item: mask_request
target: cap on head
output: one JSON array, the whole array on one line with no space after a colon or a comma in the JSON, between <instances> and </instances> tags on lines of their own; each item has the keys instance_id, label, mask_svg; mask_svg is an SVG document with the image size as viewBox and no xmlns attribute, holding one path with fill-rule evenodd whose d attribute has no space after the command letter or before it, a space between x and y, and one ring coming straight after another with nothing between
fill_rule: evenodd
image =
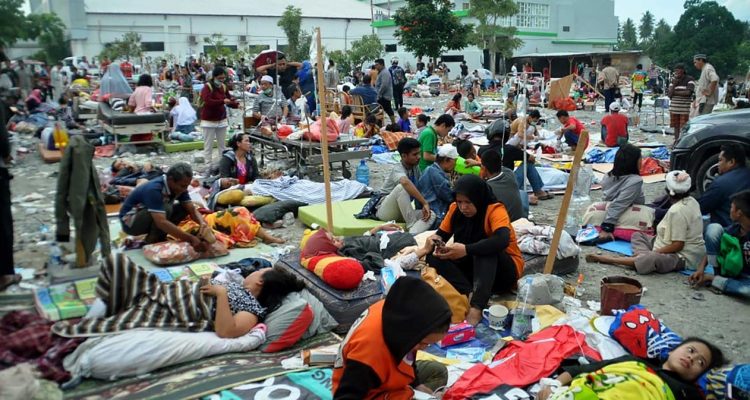
<instances>
[{"instance_id":1,"label":"cap on head","mask_svg":"<svg viewBox=\"0 0 750 400\"><path fill-rule=\"evenodd\" d=\"M621 106L619 102L612 102L609 107L610 111L614 112L618 112L621 110Z\"/></svg>"},{"instance_id":2,"label":"cap on head","mask_svg":"<svg viewBox=\"0 0 750 400\"><path fill-rule=\"evenodd\" d=\"M268 75L264 75L261 79L260 81L263 82L265 82L273 84L273 79L272 77Z\"/></svg>"},{"instance_id":3,"label":"cap on head","mask_svg":"<svg viewBox=\"0 0 750 400\"><path fill-rule=\"evenodd\" d=\"M451 144L444 144L440 146L439 145L437 155L441 157L452 159L457 159L459 155L458 154L456 147Z\"/></svg>"},{"instance_id":4,"label":"cap on head","mask_svg":"<svg viewBox=\"0 0 750 400\"><path fill-rule=\"evenodd\" d=\"M697 53L699 54L695 54L693 58L694 61L699 60L701 60L705 62L707 60L707 56L706 55L702 53Z\"/></svg>"},{"instance_id":5,"label":"cap on head","mask_svg":"<svg viewBox=\"0 0 750 400\"><path fill-rule=\"evenodd\" d=\"M670 195L674 196L678 194L683 194L689 192L691 185L691 179L690 175L686 172L682 170L670 171L666 176L666 185Z\"/></svg>"}]
</instances>

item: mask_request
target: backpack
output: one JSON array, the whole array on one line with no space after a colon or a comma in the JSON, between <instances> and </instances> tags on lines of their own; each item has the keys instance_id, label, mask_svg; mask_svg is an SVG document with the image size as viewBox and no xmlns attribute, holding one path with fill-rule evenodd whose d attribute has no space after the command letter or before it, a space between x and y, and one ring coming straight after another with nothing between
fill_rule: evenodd
<instances>
[{"instance_id":1,"label":"backpack","mask_svg":"<svg viewBox=\"0 0 750 400\"><path fill-rule=\"evenodd\" d=\"M393 85L403 85L406 83L406 79L404 70L400 67L397 67L393 69L392 75Z\"/></svg>"},{"instance_id":2,"label":"backpack","mask_svg":"<svg viewBox=\"0 0 750 400\"><path fill-rule=\"evenodd\" d=\"M196 95L194 101L195 107L199 109L202 108L205 103L200 94L197 97ZM227 89L226 85L222 83L221 88L221 89L223 93L227 93ZM205 83L205 84L208 88L211 93L213 89L213 88L210 82Z\"/></svg>"}]
</instances>

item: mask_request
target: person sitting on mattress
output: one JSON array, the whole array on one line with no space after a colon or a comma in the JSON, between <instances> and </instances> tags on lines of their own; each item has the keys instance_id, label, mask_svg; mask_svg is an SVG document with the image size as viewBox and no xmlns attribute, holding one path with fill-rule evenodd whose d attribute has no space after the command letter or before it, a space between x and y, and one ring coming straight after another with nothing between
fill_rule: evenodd
<instances>
[{"instance_id":1,"label":"person sitting on mattress","mask_svg":"<svg viewBox=\"0 0 750 400\"><path fill-rule=\"evenodd\" d=\"M189 217L201 226L201 232L207 228L206 223L191 201L187 191L188 186L191 182L193 175L192 169L189 164L181 162L170 167L166 174L152 180L145 184L136 187L125 200L120 210L119 217L123 231L130 235L140 235L147 234L145 243L155 243L165 241L168 234L177 239L190 243L196 250L201 251L206 248L206 242L196 236L184 232L176 226L185 218ZM175 204L176 199L180 204Z\"/></svg>"},{"instance_id":2,"label":"person sitting on mattress","mask_svg":"<svg viewBox=\"0 0 750 400\"><path fill-rule=\"evenodd\" d=\"M353 325L340 347L334 365L332 380L332 395L335 400L391 399L402 400L414 398L414 389L430 394L447 383L447 368L440 363L429 361L416 361L416 353L443 338L449 327L452 314L447 302L427 283L418 278L406 276L397 279L385 297L365 310Z\"/></svg>"},{"instance_id":3,"label":"person sitting on mattress","mask_svg":"<svg viewBox=\"0 0 750 400\"><path fill-rule=\"evenodd\" d=\"M451 144L443 144L438 148L435 162L424 170L421 177L417 182L416 187L430 205L430 209L435 213L437 222L442 221L452 200L452 193L450 175L454 170L458 153L455 147Z\"/></svg>"},{"instance_id":4,"label":"person sitting on mattress","mask_svg":"<svg viewBox=\"0 0 750 400\"><path fill-rule=\"evenodd\" d=\"M583 220L583 225L593 224L601 226L597 243L615 240L614 233L619 221L626 218L632 206L645 204L645 197L643 191L643 180L640 175L641 159L641 150L632 144L624 143L616 153L612 171L606 174L602 181L603 197L603 203L594 204L590 209L598 209L586 213ZM590 220L598 213L600 217L602 212L598 210L603 208L607 211L602 222ZM650 228L650 224L642 230Z\"/></svg>"},{"instance_id":5,"label":"person sitting on mattress","mask_svg":"<svg viewBox=\"0 0 750 400\"><path fill-rule=\"evenodd\" d=\"M221 189L225 189L233 185L240 184L249 184L259 178L259 169L256 160L252 151L252 145L250 141L250 135L245 133L236 133L230 140L229 144L230 148L223 153L219 165L219 173L221 180Z\"/></svg>"},{"instance_id":6,"label":"person sitting on mattress","mask_svg":"<svg viewBox=\"0 0 750 400\"><path fill-rule=\"evenodd\" d=\"M549 384L543 386L536 398L541 400L611 398L699 400L704 398L696 383L699 377L708 370L723 365L725 361L722 351L711 343L699 338L688 338L670 352L666 362L656 363L629 355L586 365L563 367L564 372Z\"/></svg>"},{"instance_id":7,"label":"person sitting on mattress","mask_svg":"<svg viewBox=\"0 0 750 400\"><path fill-rule=\"evenodd\" d=\"M376 216L379 221L391 221L406 222L409 233L418 234L430 229L437 217L427 201L417 188L416 185L422 174L419 167L421 143L413 138L403 138L398 142L397 149L401 158L401 162L393 167L386 179L380 192L383 197L377 206ZM413 209L412 198L422 205L422 209Z\"/></svg>"},{"instance_id":8,"label":"person sitting on mattress","mask_svg":"<svg viewBox=\"0 0 750 400\"><path fill-rule=\"evenodd\" d=\"M642 232L637 232L632 235L631 240L634 255L630 257L618 257L590 254L586 256L586 261L611 264L634 270L639 274L648 274L653 272L664 273L681 270L687 267L692 269L698 267L699 263L706 253L703 235L703 223L698 202L690 195L691 179L689 174L684 171L671 171L666 176L666 189L672 204L664 218L657 226L655 237Z\"/></svg>"},{"instance_id":9,"label":"person sitting on mattress","mask_svg":"<svg viewBox=\"0 0 750 400\"><path fill-rule=\"evenodd\" d=\"M451 205L437 232L429 238L436 246L433 254L427 256L427 263L452 284L456 290L463 294L472 293L467 321L476 326L482 318L482 311L486 306L492 293L510 290L522 274L524 263L506 207L496 199L490 188L483 179L475 175L464 175L456 182L454 190L455 201ZM449 245L445 244L452 237L455 242Z\"/></svg>"}]
</instances>

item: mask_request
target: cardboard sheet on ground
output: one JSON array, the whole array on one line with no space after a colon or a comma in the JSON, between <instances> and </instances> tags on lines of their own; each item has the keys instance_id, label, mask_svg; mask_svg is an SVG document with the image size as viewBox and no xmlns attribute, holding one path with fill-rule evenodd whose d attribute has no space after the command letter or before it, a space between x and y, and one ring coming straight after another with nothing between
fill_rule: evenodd
<instances>
[{"instance_id":1,"label":"cardboard sheet on ground","mask_svg":"<svg viewBox=\"0 0 750 400\"><path fill-rule=\"evenodd\" d=\"M107 217L117 217L119 214L120 209L122 205L122 203L118 203L120 204L109 204L105 205L105 209L107 214Z\"/></svg>"},{"instance_id":2,"label":"cardboard sheet on ground","mask_svg":"<svg viewBox=\"0 0 750 400\"><path fill-rule=\"evenodd\" d=\"M357 199L333 202L332 207L334 228L333 231L334 235L347 236L356 236L361 235L366 231L384 223L385 222L369 219L356 219L354 215L360 212L369 199L366 198L362 199ZM298 219L306 225L310 226L314 223L320 226L326 226L326 205L324 203L299 207Z\"/></svg>"},{"instance_id":3,"label":"cardboard sheet on ground","mask_svg":"<svg viewBox=\"0 0 750 400\"><path fill-rule=\"evenodd\" d=\"M609 242L596 245L599 248L627 256L633 256L633 251L631 243L626 241L618 240Z\"/></svg>"},{"instance_id":4,"label":"cardboard sheet on ground","mask_svg":"<svg viewBox=\"0 0 750 400\"><path fill-rule=\"evenodd\" d=\"M604 174L609 173L613 168L613 163L592 163L592 169L597 172ZM655 174L646 176L642 176L644 183L653 183L664 182L666 179L666 173Z\"/></svg>"},{"instance_id":5,"label":"cardboard sheet on ground","mask_svg":"<svg viewBox=\"0 0 750 400\"><path fill-rule=\"evenodd\" d=\"M46 149L42 143L38 143L38 150L40 155L42 159L45 163L56 163L60 161L62 157L62 152L59 150L50 150Z\"/></svg>"}]
</instances>

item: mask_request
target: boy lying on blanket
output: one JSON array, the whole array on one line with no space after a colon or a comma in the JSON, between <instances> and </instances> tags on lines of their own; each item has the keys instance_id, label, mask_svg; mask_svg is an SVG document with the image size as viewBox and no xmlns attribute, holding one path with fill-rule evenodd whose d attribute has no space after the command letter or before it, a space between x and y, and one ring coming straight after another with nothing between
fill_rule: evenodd
<instances>
[{"instance_id":1,"label":"boy lying on blanket","mask_svg":"<svg viewBox=\"0 0 750 400\"><path fill-rule=\"evenodd\" d=\"M724 357L720 349L702 339L696 338L688 338L672 351L666 361L659 366L629 355L592 364L564 368L565 372L549 385L544 386L537 396L538 400L569 400L608 399L698 400L703 398L695 382L707 370L724 364Z\"/></svg>"},{"instance_id":2,"label":"boy lying on blanket","mask_svg":"<svg viewBox=\"0 0 750 400\"><path fill-rule=\"evenodd\" d=\"M301 291L305 287L303 282L279 267L243 271L244 280L212 280L204 285L185 280L163 283L157 277L131 262L126 256L121 253L109 257L101 267L96 288L97 295L106 305L106 315L96 318L85 318L74 324L64 321L59 322L51 329L58 335L68 337L83 337L113 333L129 329L148 328L171 330L204 331L213 329L220 338L236 338L244 335L265 319L268 313L274 310L289 293Z\"/></svg>"}]
</instances>

